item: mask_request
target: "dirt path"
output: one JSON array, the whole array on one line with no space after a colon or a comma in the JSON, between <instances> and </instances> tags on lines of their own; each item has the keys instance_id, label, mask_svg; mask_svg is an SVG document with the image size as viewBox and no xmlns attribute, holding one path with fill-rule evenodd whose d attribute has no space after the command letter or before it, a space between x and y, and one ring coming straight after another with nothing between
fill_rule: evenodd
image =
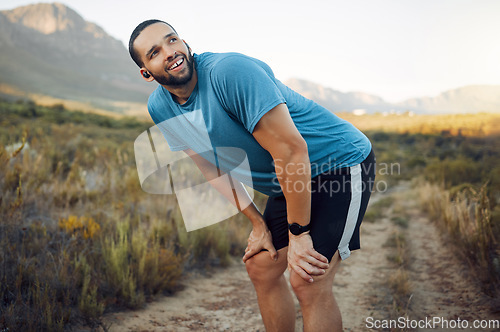
<instances>
[{"instance_id":1,"label":"dirt path","mask_svg":"<svg viewBox=\"0 0 500 332\"><path fill-rule=\"evenodd\" d=\"M112 323L110 331L261 331L265 331L261 321L255 293L242 262L237 260L230 268L216 270L210 276L194 275L188 276L184 283L187 287L173 296L162 298L141 310L111 314L105 317L105 323ZM492 314L484 303L484 297L468 276L464 274L465 264L458 261L447 247L439 244L443 242L433 224L420 214L408 185L399 185L389 193L375 195L372 203L391 194L399 204L403 204L410 218L409 227L404 231L408 241L411 262L408 271L412 294L407 313L411 319L442 317L449 320L458 318L470 320L470 325L474 319L500 319ZM368 317L379 320L394 319L393 300L387 281L394 273L396 266L387 259L394 249L385 245L388 239L398 228L391 220L393 209L387 209L383 217L373 223L365 222L362 227L362 250L353 252L352 256L342 263L334 284L334 292L342 312L345 331L371 331L366 327ZM296 331L302 331L302 317L296 301L297 314ZM494 329L482 329L489 332Z\"/></svg>"},{"instance_id":2,"label":"dirt path","mask_svg":"<svg viewBox=\"0 0 500 332\"><path fill-rule=\"evenodd\" d=\"M441 317L447 320L466 320L471 327L475 320L500 320L500 312L492 312L491 305L488 304L487 298L481 291L479 283L469 271L469 265L460 260L451 250L450 240L440 233L434 224L421 214L417 208L411 204L407 204L410 221L407 234L411 234L411 241L408 242L411 255L410 275L413 291L411 307L411 315L418 320L427 317ZM500 325L495 329L468 329L479 331L500 331ZM411 192L407 192L406 196L410 202L415 199ZM432 331L429 329L421 329L418 331Z\"/></svg>"}]
</instances>

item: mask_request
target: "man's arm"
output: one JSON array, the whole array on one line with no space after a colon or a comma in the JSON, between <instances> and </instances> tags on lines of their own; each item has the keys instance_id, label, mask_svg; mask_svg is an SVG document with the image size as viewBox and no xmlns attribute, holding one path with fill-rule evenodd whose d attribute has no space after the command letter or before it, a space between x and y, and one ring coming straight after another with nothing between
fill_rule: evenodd
<instances>
[{"instance_id":1,"label":"man's arm","mask_svg":"<svg viewBox=\"0 0 500 332\"><path fill-rule=\"evenodd\" d=\"M253 135L260 145L270 153L274 161L277 175L279 181L287 203L288 222L306 225L310 223L311 203L311 190L310 186L311 178L310 162L308 154L307 144L295 126L291 118L286 104L280 104L265 114L259 121L253 131ZM327 259L312 248L312 241L309 234L302 234L298 236L289 233L290 240L289 251L289 267L306 280L312 282L312 276L324 273L322 269L327 268Z\"/></svg>"},{"instance_id":2,"label":"man's arm","mask_svg":"<svg viewBox=\"0 0 500 332\"><path fill-rule=\"evenodd\" d=\"M253 226L253 230L249 238L248 245L243 258L244 262L254 255L261 251L261 249L267 249L273 259L277 259L277 252L272 244L271 235L264 220L262 215L257 208L243 185L238 181L232 181L233 188L227 185L227 182L223 180L222 175L226 174L217 167L192 150L187 148L184 152L193 160L208 182L243 213L251 222Z\"/></svg>"}]
</instances>

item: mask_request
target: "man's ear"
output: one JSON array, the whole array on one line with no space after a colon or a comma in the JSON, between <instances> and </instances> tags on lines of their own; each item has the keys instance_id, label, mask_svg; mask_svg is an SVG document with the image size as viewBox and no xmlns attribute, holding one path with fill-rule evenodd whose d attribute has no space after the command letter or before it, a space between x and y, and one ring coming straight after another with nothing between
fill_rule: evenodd
<instances>
[{"instance_id":1,"label":"man's ear","mask_svg":"<svg viewBox=\"0 0 500 332\"><path fill-rule=\"evenodd\" d=\"M141 68L140 71L142 77L148 82L152 82L154 79L150 73L148 72L146 68Z\"/></svg>"}]
</instances>

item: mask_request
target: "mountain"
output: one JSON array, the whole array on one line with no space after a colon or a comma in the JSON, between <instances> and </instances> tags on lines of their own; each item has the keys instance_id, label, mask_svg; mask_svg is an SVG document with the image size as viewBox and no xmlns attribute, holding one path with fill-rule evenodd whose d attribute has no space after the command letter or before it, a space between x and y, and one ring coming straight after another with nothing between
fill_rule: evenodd
<instances>
[{"instance_id":1,"label":"mountain","mask_svg":"<svg viewBox=\"0 0 500 332\"><path fill-rule=\"evenodd\" d=\"M58 98L97 103L118 101L125 102L138 102L145 103L149 94L155 87L141 80L136 66L130 58L123 43L107 34L101 27L86 21L75 11L60 3L43 3L20 7L10 10L0 11L0 83L25 92L46 95Z\"/></svg>"},{"instance_id":2,"label":"mountain","mask_svg":"<svg viewBox=\"0 0 500 332\"><path fill-rule=\"evenodd\" d=\"M368 113L387 111L394 109L394 106L386 102L380 97L360 92L351 92L345 93L304 80L294 78L284 82L287 86L306 97L313 100L324 107L334 112L343 111L363 110Z\"/></svg>"},{"instance_id":3,"label":"mountain","mask_svg":"<svg viewBox=\"0 0 500 332\"><path fill-rule=\"evenodd\" d=\"M115 102L136 103L145 104L149 95L157 85L144 82L139 76L137 67L130 58L124 45L118 40L112 37L96 24L85 21L77 12L60 3L44 3L20 7L10 10L0 11L0 95L9 93L8 90L21 91L27 94L36 94L49 96L61 99L81 101L98 107L122 111ZM469 86L447 91L434 97L413 98L400 103L390 103L377 96L361 92L342 92L300 79L293 79L284 82L293 89L334 112L345 111L358 113L391 112L402 112L409 111L428 114L477 112L481 111L500 112L500 86Z\"/></svg>"},{"instance_id":4,"label":"mountain","mask_svg":"<svg viewBox=\"0 0 500 332\"><path fill-rule=\"evenodd\" d=\"M420 113L464 113L487 112L500 112L500 85L471 85L447 91L442 93L435 97L426 97L410 99L398 104L399 108L410 109Z\"/></svg>"},{"instance_id":5,"label":"mountain","mask_svg":"<svg viewBox=\"0 0 500 332\"><path fill-rule=\"evenodd\" d=\"M346 111L351 112L355 111L359 113L390 112L400 113L408 111L421 114L467 113L488 112L500 112L500 85L478 85L462 87L444 92L437 96L433 97L426 97L409 99L399 103L389 103L377 96L360 92L351 92L345 93L307 81L298 79L290 79L285 82L289 87L334 112Z\"/></svg>"}]
</instances>

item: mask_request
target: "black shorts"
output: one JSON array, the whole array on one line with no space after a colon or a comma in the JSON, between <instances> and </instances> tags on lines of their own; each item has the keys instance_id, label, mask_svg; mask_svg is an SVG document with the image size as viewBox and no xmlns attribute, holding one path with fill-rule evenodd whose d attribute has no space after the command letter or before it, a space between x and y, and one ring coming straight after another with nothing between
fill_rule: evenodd
<instances>
[{"instance_id":1,"label":"black shorts","mask_svg":"<svg viewBox=\"0 0 500 332\"><path fill-rule=\"evenodd\" d=\"M311 228L310 232L315 250L330 260L338 249L342 259L349 257L351 250L360 249L360 241L359 228L365 213L374 184L376 163L373 149L369 155L362 163L355 166L331 170L320 174L311 180ZM287 246L289 241L286 203L284 195L275 197L269 197L264 214L264 218L271 233L274 247L278 250Z\"/></svg>"}]
</instances>

